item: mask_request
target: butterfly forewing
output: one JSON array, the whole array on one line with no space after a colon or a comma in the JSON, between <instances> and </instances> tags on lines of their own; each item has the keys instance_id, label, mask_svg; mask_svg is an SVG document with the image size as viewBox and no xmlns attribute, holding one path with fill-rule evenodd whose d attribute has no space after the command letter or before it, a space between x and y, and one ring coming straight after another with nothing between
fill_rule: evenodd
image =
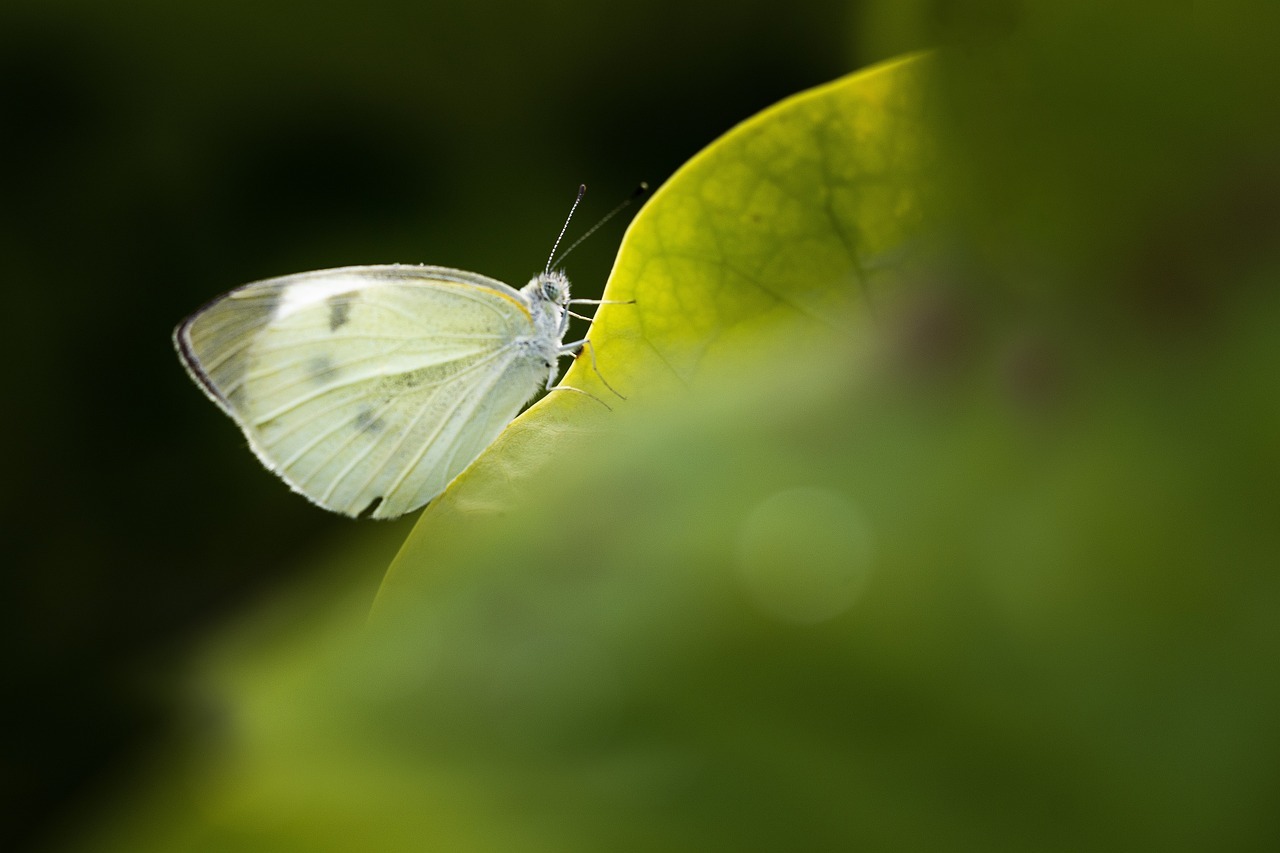
<instances>
[{"instance_id":1,"label":"butterfly forewing","mask_svg":"<svg viewBox=\"0 0 1280 853\"><path fill-rule=\"evenodd\" d=\"M441 267L349 267L274 279L242 287L212 303L179 327L176 337L184 361L204 390L238 422L259 457L298 491L324 507L350 515L398 516L432 499L496 437L539 386L547 367L514 342L534 332L527 306L517 291L485 277Z\"/></svg>"}]
</instances>

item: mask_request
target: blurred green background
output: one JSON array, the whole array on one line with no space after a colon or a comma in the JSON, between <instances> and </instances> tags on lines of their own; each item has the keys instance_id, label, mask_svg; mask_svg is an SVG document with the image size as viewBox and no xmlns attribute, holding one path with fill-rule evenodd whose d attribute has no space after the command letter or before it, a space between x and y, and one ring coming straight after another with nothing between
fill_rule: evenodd
<instances>
[{"instance_id":1,"label":"blurred green background","mask_svg":"<svg viewBox=\"0 0 1280 853\"><path fill-rule=\"evenodd\" d=\"M11 3L3 8L4 260L19 308L4 341L17 388L6 517L16 547L6 645L15 697L2 792L16 839L65 832L96 811L112 828L82 849L415 849L427 837L440 849L1274 849L1280 845L1280 618L1280 453L1280 298L1279 11L1272 2L885 3L471 6ZM591 186L584 222L645 179L657 184L725 129L784 96L888 55L930 44L944 47L934 115L944 235L897 280L902 292L854 343L758 348L694 404L637 416L612 446L566 466L481 530L431 530L432 563L402 586L381 627L355 638L338 627L358 622L411 522L359 526L316 511L261 471L232 427L189 385L168 348L171 324L212 295L257 277L348 263L417 260L477 270L518 284L539 267L577 183ZM868 561L843 610L789 581L805 567ZM604 283L616 241L609 230L573 256L568 271L584 296Z\"/></svg>"},{"instance_id":2,"label":"blurred green background","mask_svg":"<svg viewBox=\"0 0 1280 853\"><path fill-rule=\"evenodd\" d=\"M769 2L721 4L365 0L359 3L6 0L0 6L0 259L13 322L0 340L10 375L3 516L7 533L4 664L11 696L0 792L6 834L28 838L107 786L171 724L167 684L187 643L341 542L368 540L373 585L412 523L359 526L316 510L261 470L231 424L190 384L171 351L169 333L178 320L218 293L257 278L350 263L423 262L475 270L521 286L542 265L579 182L591 188L578 218L579 231L645 180L656 184L729 126L793 91L831 79L861 63L854 6L820 2L782 14ZM620 222L576 251L567 269L582 296L602 289L622 230Z\"/></svg>"}]
</instances>

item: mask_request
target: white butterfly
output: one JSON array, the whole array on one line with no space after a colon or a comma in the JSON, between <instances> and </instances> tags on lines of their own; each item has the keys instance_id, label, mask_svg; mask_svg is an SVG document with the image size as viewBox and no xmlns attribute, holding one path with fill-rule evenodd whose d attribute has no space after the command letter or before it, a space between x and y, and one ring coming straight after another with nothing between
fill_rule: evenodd
<instances>
[{"instance_id":1,"label":"white butterfly","mask_svg":"<svg viewBox=\"0 0 1280 853\"><path fill-rule=\"evenodd\" d=\"M177 327L173 336L180 358L197 385L239 425L259 459L298 492L322 507L351 516L393 518L422 506L438 494L490 444L540 387L553 388L560 357L590 344L587 340L564 343L572 303L601 304L595 300L571 300L566 275L548 269L520 290L478 274L443 267L382 265L345 267L268 279L238 288L212 301Z\"/></svg>"}]
</instances>

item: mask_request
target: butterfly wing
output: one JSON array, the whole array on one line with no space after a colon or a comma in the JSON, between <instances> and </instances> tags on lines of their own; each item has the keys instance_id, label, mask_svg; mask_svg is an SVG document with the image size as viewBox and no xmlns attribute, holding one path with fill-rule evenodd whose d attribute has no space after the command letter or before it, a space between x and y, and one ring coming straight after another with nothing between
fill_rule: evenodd
<instances>
[{"instance_id":1,"label":"butterfly wing","mask_svg":"<svg viewBox=\"0 0 1280 853\"><path fill-rule=\"evenodd\" d=\"M210 303L178 327L174 339L184 364L202 389L239 424L259 458L297 491L323 507L346 514L390 518L419 507L435 496L491 443L545 379L546 363L515 342L536 333L527 305L519 292L497 281L466 272L437 267L366 266L335 269L269 279L239 288Z\"/></svg>"}]
</instances>

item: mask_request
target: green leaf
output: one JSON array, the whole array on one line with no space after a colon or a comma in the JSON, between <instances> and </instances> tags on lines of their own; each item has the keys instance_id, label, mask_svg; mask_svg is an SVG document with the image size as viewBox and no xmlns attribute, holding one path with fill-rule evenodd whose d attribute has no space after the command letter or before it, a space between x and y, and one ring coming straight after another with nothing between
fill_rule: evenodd
<instances>
[{"instance_id":1,"label":"green leaf","mask_svg":"<svg viewBox=\"0 0 1280 853\"><path fill-rule=\"evenodd\" d=\"M589 332L593 348L576 361L561 382L597 398L565 391L552 393L522 415L450 488L426 508L389 574L381 596L390 595L406 575L433 572L433 539L464 527L484 536L478 514L505 511L518 503L529 477L554 476L544 466L573 452L618 411L664 397L669 390L696 385L700 375L752 357L785 328L791 335L824 336L846 332L881 298L885 282L900 274L897 260L926 227L926 175L933 158L922 110L926 57L911 57L886 63L791 98L742 123L695 157L654 194L628 228L603 298L625 304L602 305ZM620 401L600 378L629 398Z\"/></svg>"}]
</instances>

